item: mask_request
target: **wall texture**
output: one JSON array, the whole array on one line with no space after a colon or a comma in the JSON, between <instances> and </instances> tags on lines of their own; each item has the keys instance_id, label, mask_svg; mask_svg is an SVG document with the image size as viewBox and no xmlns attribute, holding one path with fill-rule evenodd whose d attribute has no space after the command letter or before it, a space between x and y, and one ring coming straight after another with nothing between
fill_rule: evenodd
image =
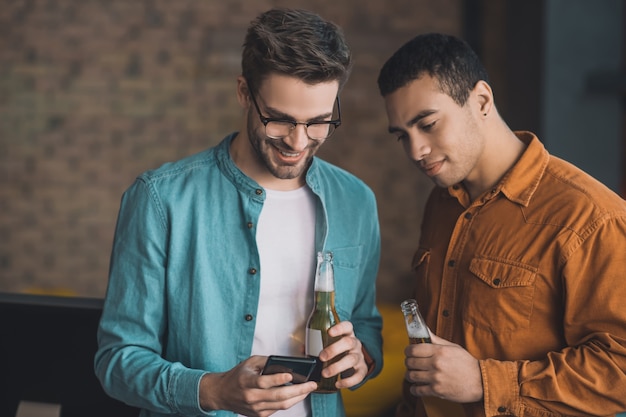
<instances>
[{"instance_id":1,"label":"wall texture","mask_svg":"<svg viewBox=\"0 0 626 417\"><path fill-rule=\"evenodd\" d=\"M460 0L390 0L383 2L313 0L309 1L113 0L0 0L0 291L66 293L92 297L103 297L106 287L109 255L121 193L138 173L216 144L223 136L239 127L242 113L235 99L235 77L239 74L241 45L248 22L261 11L276 5L309 8L342 25L353 50L356 63L353 75L342 93L343 125L322 150L320 155L362 177L378 196L383 240L383 254L378 286L381 301L401 301L410 288L410 259L415 248L424 199L431 186L406 159L399 145L386 133L386 115L375 83L380 66L398 46L420 31L443 31L460 35L462 15Z\"/></svg>"}]
</instances>

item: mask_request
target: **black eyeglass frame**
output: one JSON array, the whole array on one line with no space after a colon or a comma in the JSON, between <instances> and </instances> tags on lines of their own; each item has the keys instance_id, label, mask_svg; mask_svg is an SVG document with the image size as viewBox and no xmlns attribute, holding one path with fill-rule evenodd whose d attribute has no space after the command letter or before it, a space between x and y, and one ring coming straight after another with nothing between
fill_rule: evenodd
<instances>
[{"instance_id":1,"label":"black eyeglass frame","mask_svg":"<svg viewBox=\"0 0 626 417\"><path fill-rule=\"evenodd\" d=\"M278 137L268 135L268 137L275 139L281 139L288 136L296 127L298 125L304 125L306 134L309 139L316 140L323 140L328 139L341 124L341 113L339 96L337 96L335 101L337 108L338 118L333 120L325 121L298 122L294 120L267 117L263 116L256 100L250 88L249 91L250 96L259 116L261 122L266 129L268 123L273 122L288 124L292 125L288 134L284 136ZM333 125L333 130L324 138L314 138L309 135L308 131L308 127L312 125L323 125Z\"/></svg>"}]
</instances>

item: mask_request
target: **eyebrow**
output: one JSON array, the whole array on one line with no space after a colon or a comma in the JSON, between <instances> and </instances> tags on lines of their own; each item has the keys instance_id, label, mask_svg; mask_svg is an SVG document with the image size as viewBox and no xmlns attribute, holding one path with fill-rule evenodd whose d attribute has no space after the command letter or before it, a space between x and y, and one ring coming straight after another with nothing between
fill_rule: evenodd
<instances>
[{"instance_id":1,"label":"eyebrow","mask_svg":"<svg viewBox=\"0 0 626 417\"><path fill-rule=\"evenodd\" d=\"M267 105L267 104L261 100L266 112L269 114L271 119L275 119L287 121L297 121L295 118L276 109L272 107ZM331 109L331 112L325 113L309 119L302 122L308 122L321 121L324 119L329 117L332 118L333 112ZM334 101L333 103L333 111L334 109Z\"/></svg>"},{"instance_id":2,"label":"eyebrow","mask_svg":"<svg viewBox=\"0 0 626 417\"><path fill-rule=\"evenodd\" d=\"M437 112L437 110L431 109L427 109L429 110L424 110L419 113L407 122L407 127L411 127L415 125L421 120ZM388 133L404 132L405 130L399 127L393 126L389 126L388 131L390 132Z\"/></svg>"}]
</instances>

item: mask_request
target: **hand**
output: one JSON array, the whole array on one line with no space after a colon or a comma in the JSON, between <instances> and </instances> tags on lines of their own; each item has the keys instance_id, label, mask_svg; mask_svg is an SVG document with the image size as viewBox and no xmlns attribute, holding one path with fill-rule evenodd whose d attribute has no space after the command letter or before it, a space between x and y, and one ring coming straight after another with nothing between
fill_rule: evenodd
<instances>
[{"instance_id":1,"label":"hand","mask_svg":"<svg viewBox=\"0 0 626 417\"><path fill-rule=\"evenodd\" d=\"M317 388L317 384L313 382L284 386L284 384L290 382L293 377L288 373L282 373L270 375L259 375L268 357L262 356L252 356L229 371L222 373L210 373L203 376L200 385L200 403L202 408L206 410L227 410L252 417L266 417L279 410L284 410L305 399L307 395Z\"/></svg>"},{"instance_id":2,"label":"hand","mask_svg":"<svg viewBox=\"0 0 626 417\"><path fill-rule=\"evenodd\" d=\"M407 373L405 377L412 385L410 389L411 393L416 396L432 396L460 403L474 402L483 399L482 379L478 360L460 346L431 334L433 344L411 344L405 349Z\"/></svg>"},{"instance_id":3,"label":"hand","mask_svg":"<svg viewBox=\"0 0 626 417\"><path fill-rule=\"evenodd\" d=\"M348 388L356 385L364 379L368 370L362 350L362 345L359 339L355 336L352 323L348 321L341 321L327 331L330 337L341 337L320 352L319 359L324 362L328 362L334 358L340 358L335 362L330 364L322 370L322 377L330 377L341 373L342 376L336 384L337 388Z\"/></svg>"}]
</instances>

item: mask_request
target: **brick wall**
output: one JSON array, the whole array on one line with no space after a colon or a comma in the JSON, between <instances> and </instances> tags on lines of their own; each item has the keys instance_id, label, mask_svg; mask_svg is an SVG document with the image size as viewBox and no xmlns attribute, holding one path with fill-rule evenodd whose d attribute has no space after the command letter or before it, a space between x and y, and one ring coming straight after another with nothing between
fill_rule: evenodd
<instances>
[{"instance_id":1,"label":"brick wall","mask_svg":"<svg viewBox=\"0 0 626 417\"><path fill-rule=\"evenodd\" d=\"M315 1L105 0L0 0L0 291L18 291L66 293L92 297L105 295L109 256L120 197L138 173L216 144L223 136L239 127L241 112L235 98L235 77L239 74L241 45L247 24L258 13L274 5L309 8L343 26L356 60L353 75L342 94L343 125L321 152L322 156L362 177L378 196L383 240L383 255L378 285L380 300L395 302L403 298L410 283L409 263L417 241L423 201L431 185L407 160L398 144L386 132L386 116L375 82L381 64L402 43L418 32L437 30L459 35L461 23L460 0Z\"/></svg>"}]
</instances>

